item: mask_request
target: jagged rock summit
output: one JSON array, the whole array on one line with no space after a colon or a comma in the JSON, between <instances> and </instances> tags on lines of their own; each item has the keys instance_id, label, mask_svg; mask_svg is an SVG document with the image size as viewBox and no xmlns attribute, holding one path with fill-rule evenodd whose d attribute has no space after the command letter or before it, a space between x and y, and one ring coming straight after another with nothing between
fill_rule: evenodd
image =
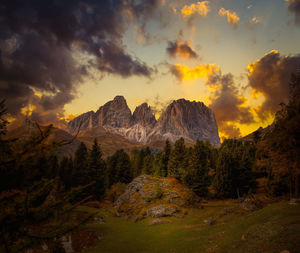
<instances>
[{"instance_id":1,"label":"jagged rock summit","mask_svg":"<svg viewBox=\"0 0 300 253\"><path fill-rule=\"evenodd\" d=\"M102 106L95 112L91 111L83 114L70 121L67 128L70 133L74 133L80 128L81 132L100 126L109 132L121 135L131 141L146 144L155 141L168 139L173 142L182 137L189 142L193 142L197 140L208 140L214 145L220 144L218 129L213 111L207 107L201 102L190 101L183 99L173 101L165 110L157 121L151 108L146 102L137 107L132 115L124 96L116 96L113 100L108 102Z\"/></svg>"}]
</instances>

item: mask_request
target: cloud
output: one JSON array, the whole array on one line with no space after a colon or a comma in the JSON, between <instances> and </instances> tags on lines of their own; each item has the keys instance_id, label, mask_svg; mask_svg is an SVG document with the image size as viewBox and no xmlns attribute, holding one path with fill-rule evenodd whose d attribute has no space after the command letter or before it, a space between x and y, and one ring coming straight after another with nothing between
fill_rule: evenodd
<instances>
[{"instance_id":1,"label":"cloud","mask_svg":"<svg viewBox=\"0 0 300 253\"><path fill-rule=\"evenodd\" d=\"M162 113L173 100L163 100L158 93L155 97L146 99L145 102L149 104L154 115L155 115L156 119L158 119Z\"/></svg>"},{"instance_id":2,"label":"cloud","mask_svg":"<svg viewBox=\"0 0 300 253\"><path fill-rule=\"evenodd\" d=\"M300 0L284 0L289 3L288 7L289 13L290 11L293 15L294 13L295 19L295 24L300 25Z\"/></svg>"},{"instance_id":3,"label":"cloud","mask_svg":"<svg viewBox=\"0 0 300 253\"><path fill-rule=\"evenodd\" d=\"M255 122L253 113L252 112L250 106L247 106L247 99L241 94L239 86L235 83L234 76L230 73L223 75L219 67L214 64L202 64L193 68L183 65L171 65L171 73L175 75L180 81L201 79L204 78L206 86L208 87L211 93L209 97L210 101L209 107L214 111L219 128L219 129L227 138L238 137L241 135L239 127L235 124L250 124Z\"/></svg>"},{"instance_id":4,"label":"cloud","mask_svg":"<svg viewBox=\"0 0 300 253\"><path fill-rule=\"evenodd\" d=\"M227 137L239 137L240 133L239 128L235 126L235 123L244 124L249 124L255 122L254 118L251 112L251 108L248 106L246 106L247 99L239 93L238 85L235 83L233 75L230 73L223 75L221 73L211 76L210 77L206 84L207 85L212 88L211 103L209 106L214 112L221 132L226 133Z\"/></svg>"},{"instance_id":5,"label":"cloud","mask_svg":"<svg viewBox=\"0 0 300 253\"><path fill-rule=\"evenodd\" d=\"M217 65L213 64L201 64L195 67L191 68L187 66L178 64L174 65L171 65L170 68L171 73L176 76L179 80L184 81L192 81L201 78L208 78L214 74L220 71L220 69Z\"/></svg>"},{"instance_id":6,"label":"cloud","mask_svg":"<svg viewBox=\"0 0 300 253\"><path fill-rule=\"evenodd\" d=\"M222 135L221 137L222 141L226 138L240 138L241 136L241 132L239 128L233 124L232 123L222 122L221 125L218 126L221 131Z\"/></svg>"},{"instance_id":7,"label":"cloud","mask_svg":"<svg viewBox=\"0 0 300 253\"><path fill-rule=\"evenodd\" d=\"M258 17L254 16L253 18L247 21L245 21L244 25L245 23L245 25L248 29L253 30L257 24L258 25L260 22L261 24L261 21Z\"/></svg>"},{"instance_id":8,"label":"cloud","mask_svg":"<svg viewBox=\"0 0 300 253\"><path fill-rule=\"evenodd\" d=\"M186 59L193 59L198 58L198 54L193 50L188 42L182 42L177 40L173 42L171 41L168 42L168 46L166 49L167 52L170 57L174 57L179 56Z\"/></svg>"},{"instance_id":9,"label":"cloud","mask_svg":"<svg viewBox=\"0 0 300 253\"><path fill-rule=\"evenodd\" d=\"M289 90L289 82L291 75L300 65L300 55L281 56L279 52L273 49L272 51L263 56L262 58L248 65L248 73L249 85L253 90L253 94L262 94L265 100L262 104L257 110L258 114L262 120L266 119L274 114L279 108L279 104L282 102L287 102L288 98Z\"/></svg>"},{"instance_id":10,"label":"cloud","mask_svg":"<svg viewBox=\"0 0 300 253\"><path fill-rule=\"evenodd\" d=\"M194 3L190 5L186 5L182 8L180 12L183 17L188 17L192 15L198 14L198 15L203 17L207 16L208 12L210 11L209 6L209 2L207 1L199 1L194 4Z\"/></svg>"},{"instance_id":11,"label":"cloud","mask_svg":"<svg viewBox=\"0 0 300 253\"><path fill-rule=\"evenodd\" d=\"M256 24L261 23L261 20L254 16L251 20L250 22L253 24Z\"/></svg>"},{"instance_id":12,"label":"cloud","mask_svg":"<svg viewBox=\"0 0 300 253\"><path fill-rule=\"evenodd\" d=\"M32 112L31 117L40 118L40 116L51 118L63 114L63 107L75 98L78 85L86 78L91 68L103 73L118 75L125 78L134 75L150 77L154 70L137 58L127 53L122 41L123 35L131 22L144 22L151 17L155 9L164 3L160 0L122 1L72 0L58 1L52 0L39 2L34 0L29 0L21 2L17 1L3 0L0 5L0 97L6 98L8 110L11 115L18 115L23 108L30 104L34 105L36 109ZM78 52L87 57L87 61L80 61L75 57ZM37 91L41 98L34 95Z\"/></svg>"},{"instance_id":13,"label":"cloud","mask_svg":"<svg viewBox=\"0 0 300 253\"><path fill-rule=\"evenodd\" d=\"M227 10L223 8L221 8L218 13L219 15L219 16L223 17L227 16L227 20L229 24L230 24L235 28L237 28L237 23L238 23L240 19L238 15L237 16L236 12L232 12L229 10Z\"/></svg>"}]
</instances>

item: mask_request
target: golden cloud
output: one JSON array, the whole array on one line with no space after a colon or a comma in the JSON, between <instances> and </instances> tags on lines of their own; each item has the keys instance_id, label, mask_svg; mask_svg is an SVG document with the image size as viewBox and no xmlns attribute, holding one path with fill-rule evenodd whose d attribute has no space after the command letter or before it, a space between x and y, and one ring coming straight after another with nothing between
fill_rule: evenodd
<instances>
[{"instance_id":1,"label":"golden cloud","mask_svg":"<svg viewBox=\"0 0 300 253\"><path fill-rule=\"evenodd\" d=\"M284 103L288 102L289 90L289 83L292 73L295 73L297 69L300 65L300 55L281 56L277 50L272 50L261 58L253 62L248 65L248 77L249 85L252 89L252 98L262 97L264 99L261 105L257 109L258 116L262 119L266 121L269 117L273 117L274 113L279 109L279 104L283 102Z\"/></svg>"},{"instance_id":2,"label":"golden cloud","mask_svg":"<svg viewBox=\"0 0 300 253\"><path fill-rule=\"evenodd\" d=\"M258 65L261 63L261 59L257 59L259 60L253 62L249 64L247 68L248 68L248 76L249 76L256 70ZM272 55L278 55L279 53L279 51L275 50L271 50L270 52L265 54L263 58L266 57L268 57ZM280 64L280 60L279 62L278 60L276 64Z\"/></svg>"},{"instance_id":3,"label":"golden cloud","mask_svg":"<svg viewBox=\"0 0 300 253\"><path fill-rule=\"evenodd\" d=\"M32 113L37 107L35 105L29 104L28 105L22 108L21 109L21 114L23 114L23 115L28 117L32 115Z\"/></svg>"},{"instance_id":4,"label":"golden cloud","mask_svg":"<svg viewBox=\"0 0 300 253\"><path fill-rule=\"evenodd\" d=\"M210 11L209 6L209 2L207 1L198 1L197 3L189 5L185 5L181 10L181 13L183 17L187 17L192 15L196 13L197 13L201 16L207 16L208 12Z\"/></svg>"},{"instance_id":5,"label":"golden cloud","mask_svg":"<svg viewBox=\"0 0 300 253\"><path fill-rule=\"evenodd\" d=\"M139 98L133 98L133 102L137 103L141 103L143 101Z\"/></svg>"},{"instance_id":6,"label":"golden cloud","mask_svg":"<svg viewBox=\"0 0 300 253\"><path fill-rule=\"evenodd\" d=\"M202 64L192 68L189 67L184 65L177 64L175 65L174 65L172 69L172 73L176 75L175 76L181 80L186 81L191 81L202 78L207 78L213 75L214 74L219 73L220 69L217 65L213 64Z\"/></svg>"},{"instance_id":7,"label":"golden cloud","mask_svg":"<svg viewBox=\"0 0 300 253\"><path fill-rule=\"evenodd\" d=\"M236 12L232 12L229 10L227 10L223 8L221 8L218 13L221 17L227 16L227 20L229 24L233 25L235 28L240 19L238 15L237 16Z\"/></svg>"},{"instance_id":8,"label":"golden cloud","mask_svg":"<svg viewBox=\"0 0 300 253\"><path fill-rule=\"evenodd\" d=\"M75 114L72 113L68 115L66 119L66 121L70 121L77 117L79 115Z\"/></svg>"},{"instance_id":9,"label":"golden cloud","mask_svg":"<svg viewBox=\"0 0 300 253\"><path fill-rule=\"evenodd\" d=\"M168 46L166 49L167 52L170 57L174 57L179 56L185 59L189 59L198 58L198 54L193 50L190 44L191 43L179 41L178 40L174 42L170 41L168 42Z\"/></svg>"},{"instance_id":10,"label":"golden cloud","mask_svg":"<svg viewBox=\"0 0 300 253\"><path fill-rule=\"evenodd\" d=\"M257 17L253 17L251 20L252 25L253 24L257 24L261 22Z\"/></svg>"}]
</instances>

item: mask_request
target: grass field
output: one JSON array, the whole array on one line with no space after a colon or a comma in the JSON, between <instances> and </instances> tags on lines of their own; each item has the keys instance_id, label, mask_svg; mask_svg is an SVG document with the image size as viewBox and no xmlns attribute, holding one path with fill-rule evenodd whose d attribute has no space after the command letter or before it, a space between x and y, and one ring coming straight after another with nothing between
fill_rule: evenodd
<instances>
[{"instance_id":1,"label":"grass field","mask_svg":"<svg viewBox=\"0 0 300 253\"><path fill-rule=\"evenodd\" d=\"M82 252L86 253L135 253L178 252L182 253L213 252L228 252L233 253L238 252L242 253L251 252L255 253L264 252L280 252L284 250L288 250L292 253L300 252L300 206L289 205L288 202L284 202L274 203L260 210L250 213L243 210L237 204L232 201L215 201L204 204L204 209L190 209L188 215L184 218L175 218L167 217L162 219L169 223L164 224L149 226L150 219L148 218L137 223L112 215L112 210L108 209L99 211L99 213L105 220L105 224L87 224L84 229L95 232L101 239L93 247ZM215 221L213 225L208 225L203 221L210 219ZM85 211L95 211L96 209L84 207Z\"/></svg>"}]
</instances>

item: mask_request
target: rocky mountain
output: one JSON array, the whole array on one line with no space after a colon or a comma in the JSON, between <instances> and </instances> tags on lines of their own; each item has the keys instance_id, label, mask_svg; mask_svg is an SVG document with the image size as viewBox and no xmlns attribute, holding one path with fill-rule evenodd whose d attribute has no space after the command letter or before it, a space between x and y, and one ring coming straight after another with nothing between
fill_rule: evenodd
<instances>
[{"instance_id":1,"label":"rocky mountain","mask_svg":"<svg viewBox=\"0 0 300 253\"><path fill-rule=\"evenodd\" d=\"M214 145L218 145L220 142L217 125L213 111L205 106L202 102L193 102L183 99L179 99L171 103L162 114L158 121L156 126L149 136L148 140L164 139L168 139L173 142L182 137L188 141L192 142L198 139L202 140L206 140L210 141Z\"/></svg>"},{"instance_id":2,"label":"rocky mountain","mask_svg":"<svg viewBox=\"0 0 300 253\"><path fill-rule=\"evenodd\" d=\"M124 97L120 96L116 96L113 100L108 102L99 108L96 112L90 111L79 116L69 122L67 129L71 133L76 133L80 127L80 133L98 127L102 127L106 132L118 134L133 142L145 144L155 141L159 141L168 139L173 142L182 137L189 142L195 142L197 139L210 141L214 145L218 145L220 142L217 125L213 111L200 102L190 101L183 99L173 101L165 110L157 121L151 108L146 102L137 107L132 115Z\"/></svg>"}]
</instances>

